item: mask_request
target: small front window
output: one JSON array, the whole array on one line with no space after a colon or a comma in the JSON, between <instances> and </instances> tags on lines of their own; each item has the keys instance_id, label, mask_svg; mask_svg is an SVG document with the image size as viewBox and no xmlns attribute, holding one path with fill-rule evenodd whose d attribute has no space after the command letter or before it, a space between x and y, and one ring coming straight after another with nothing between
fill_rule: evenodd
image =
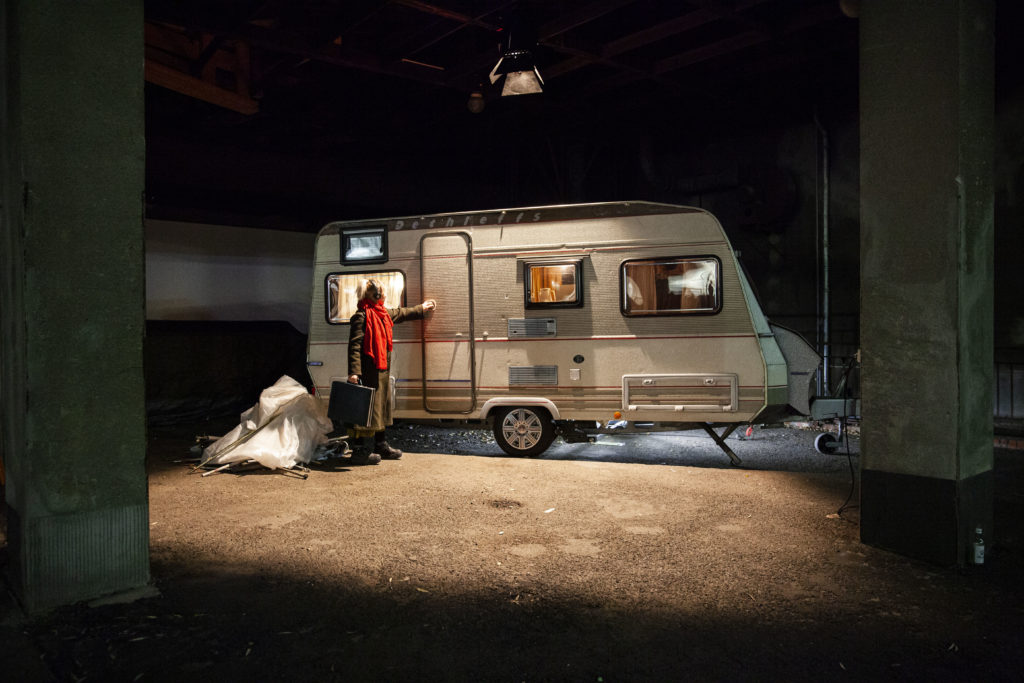
<instances>
[{"instance_id":1,"label":"small front window","mask_svg":"<svg viewBox=\"0 0 1024 683\"><path fill-rule=\"evenodd\" d=\"M719 260L714 257L695 257L636 260L623 263L621 269L621 303L623 313L628 316L717 313L721 307L720 277L721 269Z\"/></svg>"},{"instance_id":2,"label":"small front window","mask_svg":"<svg viewBox=\"0 0 1024 683\"><path fill-rule=\"evenodd\" d=\"M341 231L341 262L346 264L355 263L367 263L384 262L388 260L387 249L387 234L384 226L367 228L349 229Z\"/></svg>"},{"instance_id":3,"label":"small front window","mask_svg":"<svg viewBox=\"0 0 1024 683\"><path fill-rule=\"evenodd\" d=\"M582 290L580 261L563 263L526 263L526 303L528 308L537 308L561 306L565 307L582 305Z\"/></svg>"},{"instance_id":4,"label":"small front window","mask_svg":"<svg viewBox=\"0 0 1024 683\"><path fill-rule=\"evenodd\" d=\"M386 272L351 273L337 273L329 274L326 279L327 297L326 296L328 322L336 324L341 323L348 323L351 317L357 311L359 289L364 281L371 278L380 281L384 288L386 295L385 305L390 308L404 306L405 290L405 277L401 271L388 271Z\"/></svg>"}]
</instances>

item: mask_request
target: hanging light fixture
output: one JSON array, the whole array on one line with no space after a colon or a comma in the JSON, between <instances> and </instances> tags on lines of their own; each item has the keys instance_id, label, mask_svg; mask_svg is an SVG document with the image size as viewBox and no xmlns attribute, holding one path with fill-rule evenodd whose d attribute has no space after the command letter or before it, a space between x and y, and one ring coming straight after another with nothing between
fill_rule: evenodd
<instances>
[{"instance_id":1,"label":"hanging light fixture","mask_svg":"<svg viewBox=\"0 0 1024 683\"><path fill-rule=\"evenodd\" d=\"M492 85L503 79L501 95L506 96L539 93L543 91L544 83L530 50L521 48L512 48L512 36L510 32L507 48L490 73L489 77Z\"/></svg>"}]
</instances>

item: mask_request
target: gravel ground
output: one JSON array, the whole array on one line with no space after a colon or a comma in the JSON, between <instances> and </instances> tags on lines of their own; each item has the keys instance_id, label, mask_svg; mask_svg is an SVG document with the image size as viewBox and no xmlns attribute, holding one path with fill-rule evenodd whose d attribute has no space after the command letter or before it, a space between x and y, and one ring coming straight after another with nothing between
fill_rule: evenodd
<instances>
[{"instance_id":1,"label":"gravel ground","mask_svg":"<svg viewBox=\"0 0 1024 683\"><path fill-rule=\"evenodd\" d=\"M344 457L316 462L306 480L262 470L200 477L183 461L193 436L215 428L203 425L153 432L149 452L152 574L158 595L122 604L74 605L21 621L9 608L0 625L10 680L478 681L855 680L1021 680L1024 627L1019 493L1024 474L1019 453L998 453L997 513L1007 520L1004 543L985 566L970 572L934 567L858 543L857 507L837 512L851 491L849 460L813 451L814 432L763 429L748 439L729 439L745 466L734 468L708 437L697 432L603 437L595 444L556 444L536 459L507 458L485 431L395 426L392 441L408 451L403 459L366 467L352 467Z\"/></svg>"},{"instance_id":2,"label":"gravel ground","mask_svg":"<svg viewBox=\"0 0 1024 683\"><path fill-rule=\"evenodd\" d=\"M558 437L539 458L543 460L578 460L719 468L731 466L729 458L702 429L689 431L632 434L614 433L596 435L594 443L566 443ZM851 430L848 442L844 441L840 452L830 456L819 454L814 447L814 440L822 432L817 429L801 429L778 427L755 427L750 438L738 429L725 441L741 460L743 469L823 473L849 470L848 451L856 466L860 443L855 429ZM409 452L434 452L491 457L507 457L495 442L490 429L399 424L388 429L389 443Z\"/></svg>"}]
</instances>

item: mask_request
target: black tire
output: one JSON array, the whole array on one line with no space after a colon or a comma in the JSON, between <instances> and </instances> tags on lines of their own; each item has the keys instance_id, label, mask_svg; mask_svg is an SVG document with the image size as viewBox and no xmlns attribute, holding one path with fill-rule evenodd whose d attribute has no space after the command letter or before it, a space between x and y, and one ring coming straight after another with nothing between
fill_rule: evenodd
<instances>
[{"instance_id":1,"label":"black tire","mask_svg":"<svg viewBox=\"0 0 1024 683\"><path fill-rule=\"evenodd\" d=\"M549 413L542 408L526 406L499 409L493 417L493 433L496 441L503 451L512 456L525 457L534 457L540 455L549 447L555 436L555 429Z\"/></svg>"},{"instance_id":2,"label":"black tire","mask_svg":"<svg viewBox=\"0 0 1024 683\"><path fill-rule=\"evenodd\" d=\"M834 454L839 449L839 441L831 434L826 432L818 435L815 439L814 444L816 450L821 454L830 455Z\"/></svg>"}]
</instances>

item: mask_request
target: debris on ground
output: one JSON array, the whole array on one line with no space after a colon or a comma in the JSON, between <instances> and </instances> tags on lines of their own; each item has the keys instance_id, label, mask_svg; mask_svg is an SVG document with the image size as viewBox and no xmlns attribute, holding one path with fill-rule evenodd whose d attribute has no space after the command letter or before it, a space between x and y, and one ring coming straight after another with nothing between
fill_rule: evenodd
<instances>
[{"instance_id":1,"label":"debris on ground","mask_svg":"<svg viewBox=\"0 0 1024 683\"><path fill-rule=\"evenodd\" d=\"M327 436L334 426L326 414L326 406L309 393L305 387L286 374L261 393L259 402L241 414L240 423L227 434L206 445L202 444L203 436L197 439L201 447L201 458L194 470L207 469L203 476L229 470L235 472L262 467L304 477L308 471L305 465L327 446L344 449L343 438L329 440Z\"/></svg>"}]
</instances>

